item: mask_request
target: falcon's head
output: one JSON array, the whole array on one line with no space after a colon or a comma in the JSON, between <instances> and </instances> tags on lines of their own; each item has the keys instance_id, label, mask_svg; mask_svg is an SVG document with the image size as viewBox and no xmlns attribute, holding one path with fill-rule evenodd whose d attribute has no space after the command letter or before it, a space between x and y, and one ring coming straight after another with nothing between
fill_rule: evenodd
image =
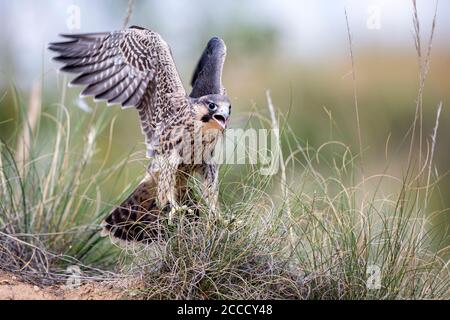
<instances>
[{"instance_id":1,"label":"falcon's head","mask_svg":"<svg viewBox=\"0 0 450 320\"><path fill-rule=\"evenodd\" d=\"M226 47L224 41L218 37L212 37L209 41L201 56L194 72L191 84L193 88L190 97L193 101L195 116L196 120L200 121L203 130L215 129L221 132L226 129L231 111L231 104L226 94L226 91L222 84L222 71L226 54Z\"/></svg>"},{"instance_id":2,"label":"falcon's head","mask_svg":"<svg viewBox=\"0 0 450 320\"><path fill-rule=\"evenodd\" d=\"M203 96L195 100L194 105L195 114L195 118L202 123L204 129L214 129L222 131L227 128L228 123L231 112L231 104L228 97L226 95L214 94Z\"/></svg>"}]
</instances>

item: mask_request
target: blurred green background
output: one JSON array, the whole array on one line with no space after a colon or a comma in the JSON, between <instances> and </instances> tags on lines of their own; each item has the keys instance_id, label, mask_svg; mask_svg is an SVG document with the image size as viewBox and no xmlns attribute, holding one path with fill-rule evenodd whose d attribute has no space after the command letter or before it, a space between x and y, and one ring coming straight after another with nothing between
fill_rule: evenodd
<instances>
[{"instance_id":1,"label":"blurred green background","mask_svg":"<svg viewBox=\"0 0 450 320\"><path fill-rule=\"evenodd\" d=\"M188 89L192 71L208 39L216 34L227 42L228 52L223 81L233 102L233 114L231 126L237 128L245 126L249 112L255 109L266 112L265 90L270 89L275 106L284 114L289 113L288 122L303 141L316 148L328 140L340 140L351 146L357 154L358 144L348 39L344 9L348 11L355 60L356 82L365 163L367 175L380 173L389 161L389 173L401 178L406 172L406 161L409 143L405 143L398 149L413 120L419 80L417 56L414 46L411 2L406 0L390 1L375 0L361 1L206 1L149 1L137 0L130 23L152 29L160 33L170 45L183 81ZM17 124L20 118L18 110L13 107L12 85L16 86L23 106L27 105L32 85L37 81L42 81L42 107L45 112L55 113L61 98L63 75L57 72L57 64L50 61L52 54L46 50L47 42L58 40L58 33L106 31L122 28L128 1L65 1L0 0L0 127L0 138L12 142L17 138ZM435 162L438 174L444 177L438 182L441 192L434 200L435 209L450 207L450 180L445 174L450 170L450 113L448 109L450 99L450 1L441 1L438 8L436 29L431 55L430 70L424 93L424 137L429 138L434 125L437 106L442 100L443 106L438 135ZM145 150L135 110L120 111L118 107L112 107L110 118L117 115L113 135L113 143L106 164L111 165L131 152ZM113 198L127 184L141 178L146 161L141 160L143 153L138 153L137 159L116 182L102 186L102 194L107 199ZM427 41L434 12L434 1L417 1L423 42ZM84 104L76 101L80 88L69 88L65 102L75 115L85 112L76 106L86 109ZM95 157L100 163L106 154L109 131L105 129L96 147ZM49 121L42 121L40 131L45 148L45 128ZM74 7L79 9L79 25L73 23ZM90 108L96 107L91 99L86 99ZM443 224L448 225L447 213Z\"/></svg>"}]
</instances>

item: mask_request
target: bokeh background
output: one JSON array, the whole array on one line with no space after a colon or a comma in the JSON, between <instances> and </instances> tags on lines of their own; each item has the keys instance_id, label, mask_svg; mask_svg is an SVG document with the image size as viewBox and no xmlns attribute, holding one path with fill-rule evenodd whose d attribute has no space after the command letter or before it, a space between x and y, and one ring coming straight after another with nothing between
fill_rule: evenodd
<instances>
[{"instance_id":1,"label":"bokeh background","mask_svg":"<svg viewBox=\"0 0 450 320\"><path fill-rule=\"evenodd\" d=\"M181 76L188 89L192 71L205 44L211 36L218 35L227 42L228 52L223 81L233 102L233 116L231 127L244 127L251 110L266 110L265 90L270 89L276 108L283 114L289 114L288 122L302 141L316 148L329 140L342 140L357 152L358 144L348 39L344 10L347 10L353 41L358 102L366 171L367 175L381 172L389 161L388 172L401 178L406 172L407 145L398 149L413 120L419 81L419 69L413 38L412 5L408 0L384 1L380 0L298 1L255 0L243 1L152 1L136 0L130 24L150 28L160 33L170 45ZM64 76L57 72L57 64L50 61L52 54L46 50L47 43L58 40L58 33L106 31L121 29L129 1L105 1L69 0L47 1L20 0L14 1L0 0L0 139L13 142L17 137L16 125L20 118L18 110L13 107L12 85L18 89L21 104L26 105L34 82L42 83L42 108L50 113L57 110ZM434 124L437 106L442 101L443 109L440 121L435 158L438 175L443 176L439 183L440 195L433 200L436 208L450 208L450 180L444 175L450 170L450 111L450 1L439 1L430 67L424 94L424 136L429 138ZM118 107L112 107L111 117L120 113L115 123L113 144L107 163L144 147L135 110L120 111ZM435 1L420 0L417 2L423 43L428 39L435 8ZM102 191L106 198L143 173L143 163L138 163L117 183L103 186ZM96 106L89 98L85 104L76 101L79 88L68 90L66 101L80 112ZM95 157L102 160L105 155L109 132L105 130L97 146ZM80 16L79 25L73 24L71 18L74 6L79 9ZM442 224L448 225L448 213ZM45 121L40 130L45 133Z\"/></svg>"}]
</instances>

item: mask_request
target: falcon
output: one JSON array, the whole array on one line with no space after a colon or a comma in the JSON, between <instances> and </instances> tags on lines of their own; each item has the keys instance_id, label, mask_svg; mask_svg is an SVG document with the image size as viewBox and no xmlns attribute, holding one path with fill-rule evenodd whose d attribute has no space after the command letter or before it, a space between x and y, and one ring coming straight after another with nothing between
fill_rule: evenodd
<instances>
[{"instance_id":1,"label":"falcon","mask_svg":"<svg viewBox=\"0 0 450 320\"><path fill-rule=\"evenodd\" d=\"M152 158L144 178L132 193L104 219L102 234L127 241L152 242L163 238L163 220L171 223L175 214L187 213L196 216L188 182L189 176L198 175L202 183L202 197L213 213L217 211L218 183L218 165L211 157L214 147L228 125L231 109L231 104L221 80L226 53L225 41L217 37L210 39L199 60L191 80L192 90L189 96L184 89L169 46L158 33L141 27L133 26L124 30L104 33L69 34L61 35L66 41L49 43L49 49L58 53L54 60L63 64L61 71L77 74L70 84L85 86L80 96L92 96L95 101L106 101L108 105L116 104L124 108L133 107L137 109L141 127L147 149L147 156Z\"/></svg>"}]
</instances>

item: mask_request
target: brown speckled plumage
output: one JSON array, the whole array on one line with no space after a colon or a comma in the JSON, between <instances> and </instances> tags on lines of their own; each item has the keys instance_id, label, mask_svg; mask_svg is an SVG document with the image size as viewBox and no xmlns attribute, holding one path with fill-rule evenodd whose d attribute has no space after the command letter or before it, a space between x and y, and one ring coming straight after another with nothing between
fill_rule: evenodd
<instances>
[{"instance_id":1,"label":"brown speckled plumage","mask_svg":"<svg viewBox=\"0 0 450 320\"><path fill-rule=\"evenodd\" d=\"M216 37L212 38L205 49L195 71L192 81L193 89L189 97L186 93L179 76L169 47L158 33L139 27L131 27L125 30L107 33L73 34L63 35L68 41L49 44L49 49L60 53L53 59L64 64L61 70L79 75L70 84L85 86L81 96L93 96L95 100L105 101L109 104L117 104L124 108L133 107L137 109L147 148L147 156L155 157L149 166L145 177L140 184L126 200L109 214L104 221L104 231L121 240L152 241L162 236L161 217L171 210L185 204L192 208L187 196L189 193L187 181L190 175L199 174L204 182L203 195L214 211L216 207L218 164L202 161L193 163L200 147L202 153L210 153L227 124L231 106L221 82L221 77L226 51L223 41ZM183 161L186 148L191 148L189 152L192 162ZM200 146L193 143L198 132L202 134Z\"/></svg>"}]
</instances>

